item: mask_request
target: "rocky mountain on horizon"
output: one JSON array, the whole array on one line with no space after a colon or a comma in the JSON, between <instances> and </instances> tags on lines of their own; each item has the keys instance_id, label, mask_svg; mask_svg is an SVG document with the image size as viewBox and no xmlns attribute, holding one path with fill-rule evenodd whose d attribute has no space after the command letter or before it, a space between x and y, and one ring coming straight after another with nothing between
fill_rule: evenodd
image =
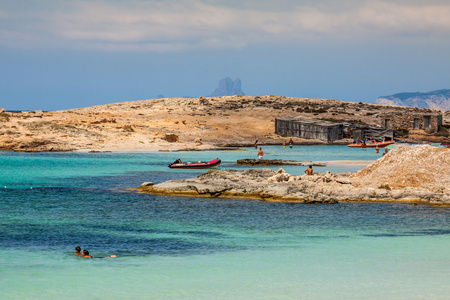
<instances>
[{"instance_id":1,"label":"rocky mountain on horizon","mask_svg":"<svg viewBox=\"0 0 450 300\"><path fill-rule=\"evenodd\" d=\"M443 89L441 90L437 90L424 93L418 92L413 93L413 92L400 93L388 96L383 96L376 99L375 104L388 105L392 105L423 108L436 109L450 111L450 89Z\"/></svg>"},{"instance_id":2,"label":"rocky mountain on horizon","mask_svg":"<svg viewBox=\"0 0 450 300\"><path fill-rule=\"evenodd\" d=\"M220 80L218 88L209 96L214 97L229 96L238 95L245 95L241 88L241 80L237 77L234 81L229 77L228 77L221 80Z\"/></svg>"}]
</instances>

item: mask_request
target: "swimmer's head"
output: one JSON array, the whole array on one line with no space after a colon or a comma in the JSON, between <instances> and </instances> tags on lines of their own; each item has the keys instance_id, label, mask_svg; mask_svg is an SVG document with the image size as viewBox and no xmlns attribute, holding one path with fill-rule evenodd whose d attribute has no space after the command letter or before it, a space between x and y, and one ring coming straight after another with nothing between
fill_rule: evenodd
<instances>
[{"instance_id":1,"label":"swimmer's head","mask_svg":"<svg viewBox=\"0 0 450 300\"><path fill-rule=\"evenodd\" d=\"M75 247L75 252L80 253L81 250L80 246L76 246L78 247Z\"/></svg>"},{"instance_id":2,"label":"swimmer's head","mask_svg":"<svg viewBox=\"0 0 450 300\"><path fill-rule=\"evenodd\" d=\"M88 256L89 256L89 251L87 250L83 250L82 253L83 255Z\"/></svg>"}]
</instances>

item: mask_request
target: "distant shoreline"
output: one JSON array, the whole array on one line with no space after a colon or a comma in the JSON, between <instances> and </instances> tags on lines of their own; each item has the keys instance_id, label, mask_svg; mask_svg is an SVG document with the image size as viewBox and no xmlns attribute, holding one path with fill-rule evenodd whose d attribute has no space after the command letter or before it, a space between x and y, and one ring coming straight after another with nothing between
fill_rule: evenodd
<instances>
[{"instance_id":1,"label":"distant shoreline","mask_svg":"<svg viewBox=\"0 0 450 300\"><path fill-rule=\"evenodd\" d=\"M382 126L381 122L382 116L388 113L401 113L405 114L431 111L413 108L340 101L331 99L313 99L267 95L265 96L237 96L186 98L165 98L123 102L57 111L25 111L0 109L0 149L29 152L74 151L78 150L111 151L189 151L219 148L240 147L253 147L256 140L260 147L280 145L292 138L294 146L301 145L344 145L352 142L350 138L329 142L318 139L306 139L276 134L275 119L293 117L300 119L329 120L338 123L350 123L365 126ZM436 142L447 141L447 137L429 134L422 130L409 135L410 140ZM352 132L347 132L344 136L349 137ZM445 113L444 124L447 117Z\"/></svg>"}]
</instances>

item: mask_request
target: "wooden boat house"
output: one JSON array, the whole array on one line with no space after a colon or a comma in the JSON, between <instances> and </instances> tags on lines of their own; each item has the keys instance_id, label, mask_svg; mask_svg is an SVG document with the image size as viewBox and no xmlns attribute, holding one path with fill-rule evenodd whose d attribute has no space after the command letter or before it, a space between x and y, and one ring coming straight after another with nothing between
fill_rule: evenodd
<instances>
[{"instance_id":1,"label":"wooden boat house","mask_svg":"<svg viewBox=\"0 0 450 300\"><path fill-rule=\"evenodd\" d=\"M284 118L279 118L275 119L275 133L282 135L297 137L305 139L317 139L322 140L328 142L343 139L343 123L336 123L325 121L307 119L303 119L292 117L286 117Z\"/></svg>"},{"instance_id":2,"label":"wooden boat house","mask_svg":"<svg viewBox=\"0 0 450 300\"><path fill-rule=\"evenodd\" d=\"M349 132L351 132L351 137L353 140L364 139L375 139L379 141L393 140L394 138L394 131L389 129L385 129L378 127L366 125L352 124L351 124L348 129Z\"/></svg>"}]
</instances>

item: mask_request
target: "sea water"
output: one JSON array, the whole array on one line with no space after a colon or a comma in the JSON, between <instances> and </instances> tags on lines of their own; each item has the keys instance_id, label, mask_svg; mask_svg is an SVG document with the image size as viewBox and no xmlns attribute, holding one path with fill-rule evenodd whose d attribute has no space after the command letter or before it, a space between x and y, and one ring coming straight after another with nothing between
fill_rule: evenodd
<instances>
[{"instance_id":1,"label":"sea water","mask_svg":"<svg viewBox=\"0 0 450 300\"><path fill-rule=\"evenodd\" d=\"M448 299L450 295L450 208L403 204L381 203L345 203L329 205L311 205L292 203L274 203L244 199L222 199L160 196L137 193L126 188L139 186L144 181L161 182L167 180L197 176L205 170L171 170L166 165L178 158L187 161L207 160L219 157L223 161L221 168L245 168L236 166L236 159L256 157L256 149L246 148L240 151L225 151L146 153L26 153L0 152L0 299L308 299ZM319 161L342 160L373 160L381 155L369 150L352 149L342 146L296 146L292 148L263 147L267 159L274 158ZM114 254L118 258L84 259L74 255L74 247L79 245L98 258ZM306 167L285 167L290 174L301 175ZM332 171L357 171L358 166L340 166ZM315 167L315 171L326 172L328 167Z\"/></svg>"}]
</instances>

